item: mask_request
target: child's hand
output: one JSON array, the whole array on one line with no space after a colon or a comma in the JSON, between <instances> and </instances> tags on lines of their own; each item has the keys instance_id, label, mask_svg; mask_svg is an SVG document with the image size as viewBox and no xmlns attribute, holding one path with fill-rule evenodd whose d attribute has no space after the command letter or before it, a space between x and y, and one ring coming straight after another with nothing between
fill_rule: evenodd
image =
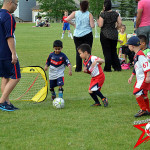
<instances>
[{"instance_id":1,"label":"child's hand","mask_svg":"<svg viewBox=\"0 0 150 150\"><path fill-rule=\"evenodd\" d=\"M131 84L132 82L133 77L132 76L128 79L128 83Z\"/></svg>"},{"instance_id":2,"label":"child's hand","mask_svg":"<svg viewBox=\"0 0 150 150\"><path fill-rule=\"evenodd\" d=\"M46 65L45 64L44 70L47 71L48 70L48 66Z\"/></svg>"},{"instance_id":3,"label":"child's hand","mask_svg":"<svg viewBox=\"0 0 150 150\"><path fill-rule=\"evenodd\" d=\"M83 72L87 73L87 67L84 66L83 68Z\"/></svg>"},{"instance_id":4,"label":"child's hand","mask_svg":"<svg viewBox=\"0 0 150 150\"><path fill-rule=\"evenodd\" d=\"M121 45L123 42L122 40L119 41Z\"/></svg>"},{"instance_id":5,"label":"child's hand","mask_svg":"<svg viewBox=\"0 0 150 150\"><path fill-rule=\"evenodd\" d=\"M72 70L69 70L69 75L72 76Z\"/></svg>"},{"instance_id":6,"label":"child's hand","mask_svg":"<svg viewBox=\"0 0 150 150\"><path fill-rule=\"evenodd\" d=\"M147 76L145 81L146 83L150 83L150 77L148 76Z\"/></svg>"}]
</instances>

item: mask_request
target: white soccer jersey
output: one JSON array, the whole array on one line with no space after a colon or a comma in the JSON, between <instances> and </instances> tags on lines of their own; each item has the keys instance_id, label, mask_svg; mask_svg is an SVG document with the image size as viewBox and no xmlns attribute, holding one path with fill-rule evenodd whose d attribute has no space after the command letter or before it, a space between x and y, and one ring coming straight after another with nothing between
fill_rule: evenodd
<instances>
[{"instance_id":1,"label":"white soccer jersey","mask_svg":"<svg viewBox=\"0 0 150 150\"><path fill-rule=\"evenodd\" d=\"M138 89L142 88L140 87L145 88L143 87L142 86L145 81L147 74L148 71L150 71L150 64L146 58L143 52L141 50L135 55L134 60L134 67L133 74L136 74L136 81L135 88L140 88Z\"/></svg>"},{"instance_id":2,"label":"white soccer jersey","mask_svg":"<svg viewBox=\"0 0 150 150\"><path fill-rule=\"evenodd\" d=\"M91 74L92 77L94 77L98 75L103 74L103 71L100 64L98 63L94 66L96 67L91 67L92 63L96 60L99 59L101 59L95 56L90 55L89 59L87 61L83 61L84 66L87 67L87 73Z\"/></svg>"}]
</instances>

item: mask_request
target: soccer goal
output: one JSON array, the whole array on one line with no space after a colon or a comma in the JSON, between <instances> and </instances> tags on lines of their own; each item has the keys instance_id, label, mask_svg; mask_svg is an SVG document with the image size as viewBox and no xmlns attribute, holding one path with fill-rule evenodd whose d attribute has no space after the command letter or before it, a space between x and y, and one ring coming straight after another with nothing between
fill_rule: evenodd
<instances>
[{"instance_id":1,"label":"soccer goal","mask_svg":"<svg viewBox=\"0 0 150 150\"><path fill-rule=\"evenodd\" d=\"M18 83L13 91L10 95L10 100L27 100L36 102L40 102L45 100L47 96L48 92L48 86L47 77L45 72L43 68L39 66L29 66L27 67L22 67L20 68L21 72L21 79L19 83Z\"/></svg>"}]
</instances>

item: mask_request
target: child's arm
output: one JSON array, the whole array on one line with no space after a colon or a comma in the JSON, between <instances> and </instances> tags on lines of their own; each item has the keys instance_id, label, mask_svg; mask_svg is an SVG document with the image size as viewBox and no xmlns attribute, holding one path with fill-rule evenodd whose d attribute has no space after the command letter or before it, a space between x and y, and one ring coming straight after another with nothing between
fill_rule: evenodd
<instances>
[{"instance_id":1,"label":"child's arm","mask_svg":"<svg viewBox=\"0 0 150 150\"><path fill-rule=\"evenodd\" d=\"M48 69L48 65L46 64L44 68L45 71L49 70Z\"/></svg>"},{"instance_id":2,"label":"child's arm","mask_svg":"<svg viewBox=\"0 0 150 150\"><path fill-rule=\"evenodd\" d=\"M99 58L95 59L96 60L92 63L91 67L95 67L96 64L99 63L101 64L105 62L103 59Z\"/></svg>"},{"instance_id":3,"label":"child's arm","mask_svg":"<svg viewBox=\"0 0 150 150\"><path fill-rule=\"evenodd\" d=\"M68 66L69 70L69 75L72 76L72 69L71 65Z\"/></svg>"},{"instance_id":4,"label":"child's arm","mask_svg":"<svg viewBox=\"0 0 150 150\"><path fill-rule=\"evenodd\" d=\"M148 83L150 83L150 71L148 71L147 74L145 82Z\"/></svg>"},{"instance_id":5,"label":"child's arm","mask_svg":"<svg viewBox=\"0 0 150 150\"><path fill-rule=\"evenodd\" d=\"M131 84L132 82L132 80L134 76L134 74L132 74L128 80L128 83Z\"/></svg>"}]
</instances>

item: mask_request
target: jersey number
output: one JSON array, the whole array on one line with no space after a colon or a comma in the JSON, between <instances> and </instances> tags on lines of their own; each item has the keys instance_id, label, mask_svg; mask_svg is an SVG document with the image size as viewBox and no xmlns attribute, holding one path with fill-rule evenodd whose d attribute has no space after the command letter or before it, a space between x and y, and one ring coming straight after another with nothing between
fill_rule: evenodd
<instances>
[{"instance_id":1,"label":"jersey number","mask_svg":"<svg viewBox=\"0 0 150 150\"><path fill-rule=\"evenodd\" d=\"M149 67L148 66L148 62L144 62L146 63L143 63L143 68Z\"/></svg>"}]
</instances>

